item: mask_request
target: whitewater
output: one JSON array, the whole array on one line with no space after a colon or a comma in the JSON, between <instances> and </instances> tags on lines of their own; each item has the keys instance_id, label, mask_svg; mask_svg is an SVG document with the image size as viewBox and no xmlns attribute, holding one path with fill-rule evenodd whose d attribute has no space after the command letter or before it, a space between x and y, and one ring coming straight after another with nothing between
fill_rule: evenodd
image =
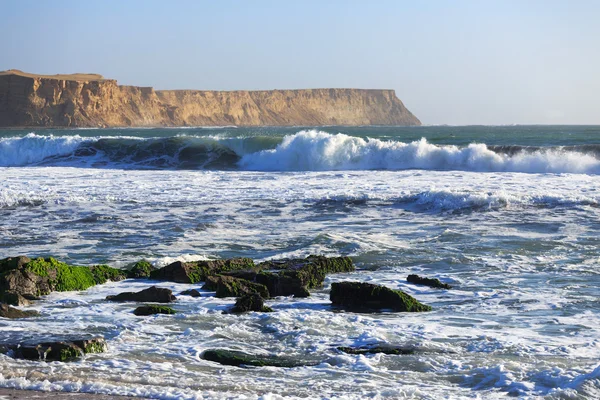
<instances>
[{"instance_id":1,"label":"whitewater","mask_svg":"<svg viewBox=\"0 0 600 400\"><path fill-rule=\"evenodd\" d=\"M41 312L39 319L0 320L0 342L72 334L102 335L107 340L109 351L70 363L21 361L0 353L0 387L137 396L160 399L244 398L251 399L311 398L338 399L387 398L450 399L595 399L600 397L600 313L598 300L600 280L600 127L587 126L360 127L111 129L0 130L0 258L19 255L52 256L76 265L108 264L122 269L143 258L160 267L179 260L251 257L256 261L321 254L350 256L358 271L327 276L325 286L304 299L280 297L267 302L275 313L222 314L232 303L194 285L161 282L157 285L178 292L194 287L203 294L199 299L179 295L174 307L178 314L140 318L131 314L131 304L105 303L106 295L140 290L154 283L132 279L98 286L82 292L52 293L30 308ZM434 308L428 313L355 313L334 311L329 300L330 283L348 280L375 283L402 290ZM215 347L310 360L317 365L294 368L225 366L201 359L202 352ZM340 352L338 346L393 345L414 348L414 355L353 355ZM405 277L413 273L438 278L454 287L447 291L409 284Z\"/></svg>"}]
</instances>

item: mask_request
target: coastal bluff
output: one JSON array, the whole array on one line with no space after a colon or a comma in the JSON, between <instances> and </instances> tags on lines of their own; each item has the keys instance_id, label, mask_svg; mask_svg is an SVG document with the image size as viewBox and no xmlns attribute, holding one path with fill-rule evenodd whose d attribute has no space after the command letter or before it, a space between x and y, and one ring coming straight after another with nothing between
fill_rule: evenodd
<instances>
[{"instance_id":1,"label":"coastal bluff","mask_svg":"<svg viewBox=\"0 0 600 400\"><path fill-rule=\"evenodd\" d=\"M392 90L352 89L319 89L240 91L174 90L155 90L151 87L142 87L118 85L116 80L106 79L97 74L41 75L31 74L16 70L0 71L0 127L156 127L179 126L256 126L387 125L410 126L421 125L420 121L405 107Z\"/></svg>"}]
</instances>

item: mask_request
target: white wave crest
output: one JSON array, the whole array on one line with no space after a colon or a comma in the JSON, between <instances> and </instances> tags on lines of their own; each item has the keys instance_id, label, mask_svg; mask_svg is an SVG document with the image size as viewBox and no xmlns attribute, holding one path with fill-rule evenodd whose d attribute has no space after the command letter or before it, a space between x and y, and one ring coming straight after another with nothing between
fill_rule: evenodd
<instances>
[{"instance_id":1,"label":"white wave crest","mask_svg":"<svg viewBox=\"0 0 600 400\"><path fill-rule=\"evenodd\" d=\"M67 155L73 153L81 143L95 140L95 138L84 138L78 135L68 136L38 135L30 132L27 136L21 137L0 138L0 166L21 166L38 163L49 157Z\"/></svg>"},{"instance_id":2,"label":"white wave crest","mask_svg":"<svg viewBox=\"0 0 600 400\"><path fill-rule=\"evenodd\" d=\"M424 139L408 143L381 140L368 138L364 139L343 134L333 135L322 131L310 130L286 136L275 149L244 155L238 164L243 168L249 170L280 171L305 171L383 169L393 170L410 169L439 170L458 170L484 172L568 173L600 173L600 160L591 155L581 153L556 150L542 150L531 153L519 153L513 156L493 152L484 144L471 144L463 148L451 145L439 146L429 143Z\"/></svg>"}]
</instances>

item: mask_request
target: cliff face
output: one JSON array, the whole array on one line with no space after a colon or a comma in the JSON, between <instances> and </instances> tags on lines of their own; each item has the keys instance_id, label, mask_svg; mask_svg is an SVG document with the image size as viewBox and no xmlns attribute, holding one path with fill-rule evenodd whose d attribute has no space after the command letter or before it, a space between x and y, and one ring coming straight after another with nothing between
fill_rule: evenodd
<instances>
[{"instance_id":1,"label":"cliff face","mask_svg":"<svg viewBox=\"0 0 600 400\"><path fill-rule=\"evenodd\" d=\"M328 125L420 125L420 121L407 110L392 90L327 89L251 91L215 91L175 90L157 91L149 87L119 86L115 80L103 79L100 75L85 74L46 76L34 75L12 70L0 73L0 126L8 127L23 126L107 127L136 126L278 126L301 125L309 126Z\"/></svg>"}]
</instances>

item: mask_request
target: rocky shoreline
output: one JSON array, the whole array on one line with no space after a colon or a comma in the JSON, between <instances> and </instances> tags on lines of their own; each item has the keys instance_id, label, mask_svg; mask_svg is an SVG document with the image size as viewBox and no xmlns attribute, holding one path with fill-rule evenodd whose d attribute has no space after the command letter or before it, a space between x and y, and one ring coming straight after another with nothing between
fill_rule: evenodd
<instances>
[{"instance_id":1,"label":"rocky shoreline","mask_svg":"<svg viewBox=\"0 0 600 400\"><path fill-rule=\"evenodd\" d=\"M280 296L309 297L312 289L322 288L327 274L354 272L356 268L350 257L328 257L312 255L305 258L274 260L258 263L249 258L184 262L178 261L158 269L143 259L125 269L118 269L105 265L87 267L70 265L50 257L31 259L25 256L12 257L0 260L0 318L35 318L39 313L13 307L26 307L36 302L43 301L40 297L56 291L79 291L111 281L134 279L159 282L174 282L195 285L203 283L202 289L215 292L216 298L233 298L232 307L223 313L278 312L268 305L269 300ZM361 282L343 281L332 284L330 296L332 310L364 313L383 312L427 312L433 309L406 293L383 286ZM67 361L80 359L87 354L104 352L108 345L103 337L76 337L67 336L41 341L29 340L0 344L0 352L15 358L46 361ZM140 317L156 314L177 314L177 296L202 297L201 293L192 287L175 295L170 289L157 287L150 282L151 286L136 292L125 292L105 297L105 301L138 303L132 306L132 313ZM291 367L314 365L314 361L290 360L275 355L251 354L225 349L208 349L202 355L203 359L226 365ZM356 354L376 353L406 354L415 350L396 346L375 346L355 348L336 348L341 352ZM439 280L411 276L408 281L446 289Z\"/></svg>"}]
</instances>

